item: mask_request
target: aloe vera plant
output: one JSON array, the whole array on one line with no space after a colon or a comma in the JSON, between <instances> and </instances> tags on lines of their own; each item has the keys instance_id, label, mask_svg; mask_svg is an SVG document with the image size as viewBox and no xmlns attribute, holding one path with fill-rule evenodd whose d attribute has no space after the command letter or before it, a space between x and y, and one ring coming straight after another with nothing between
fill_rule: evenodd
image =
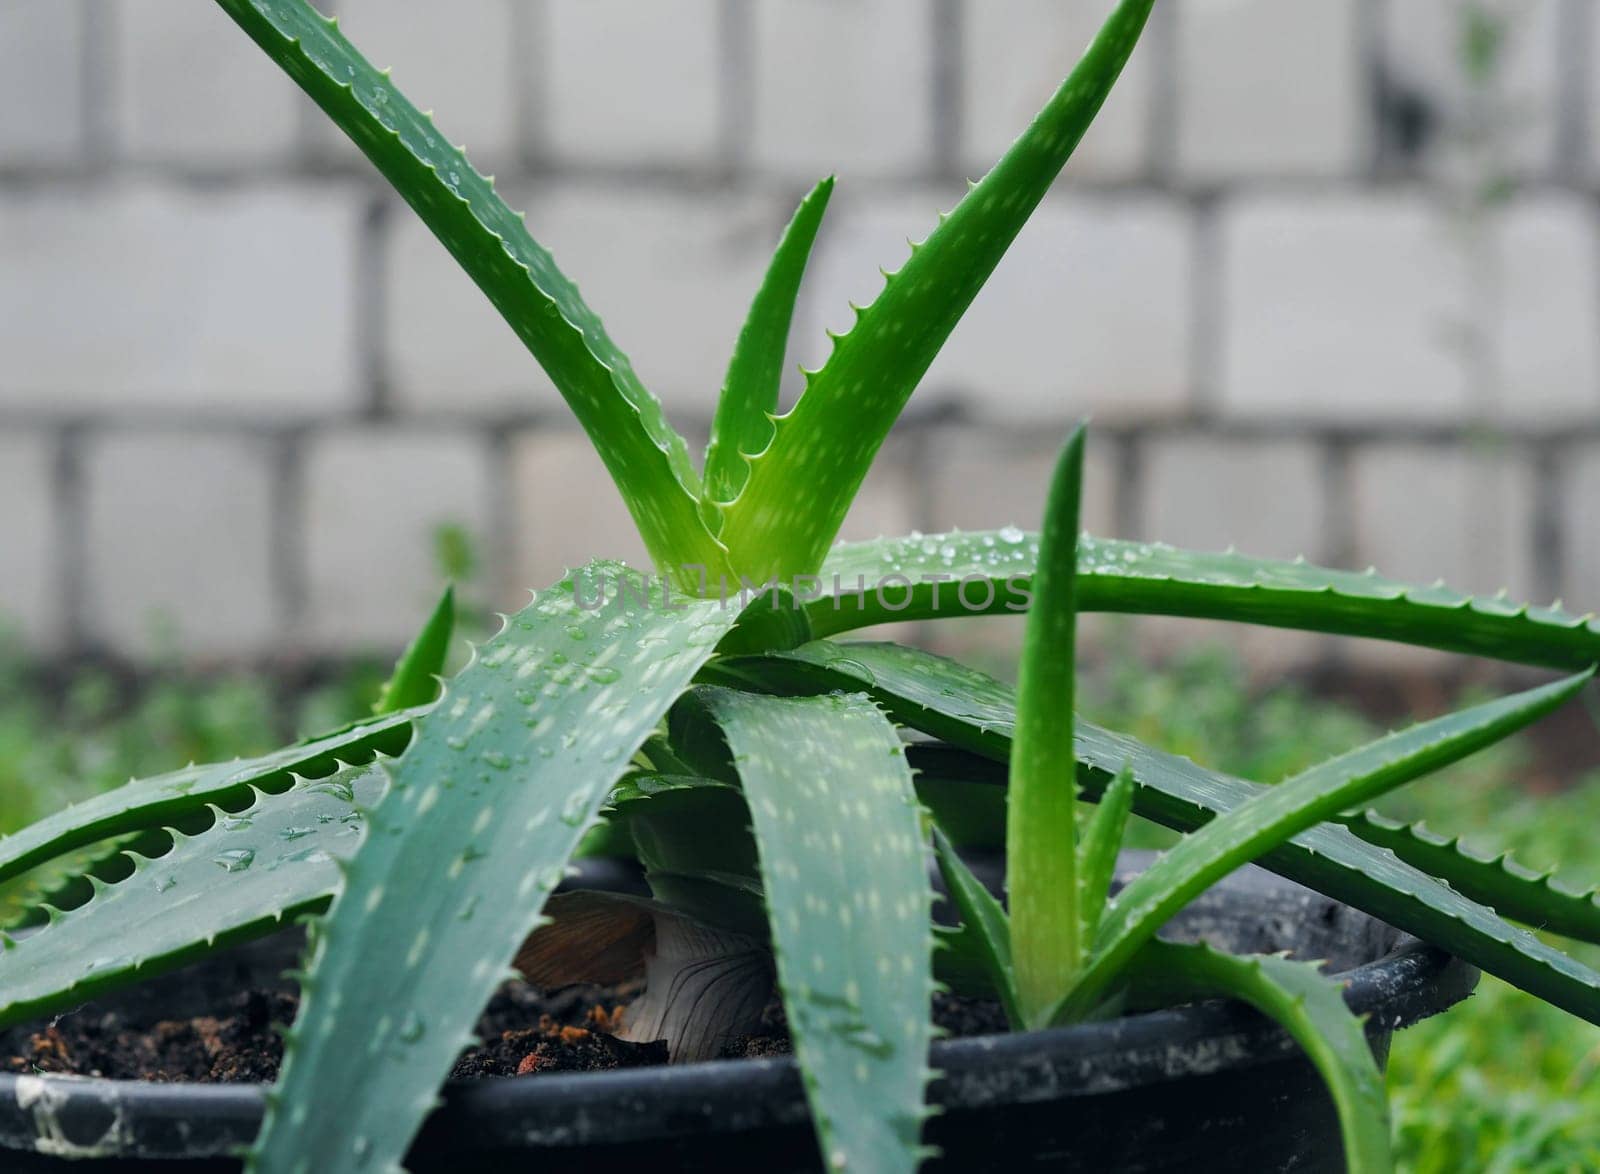
<instances>
[{"instance_id":1,"label":"aloe vera plant","mask_svg":"<svg viewBox=\"0 0 1600 1174\"><path fill-rule=\"evenodd\" d=\"M776 392L797 293L834 183L825 179L798 208L728 363L703 472L575 286L459 150L305 0L217 0L221 7L354 140L471 276L555 382L604 459L656 565L651 571L598 560L541 589L441 687L454 607L448 595L420 633L368 721L268 756L137 781L0 841L0 882L83 877L79 900L40 899L0 950L0 1026L60 1009L306 917L314 920L299 1013L249 1166L259 1172L397 1168L495 985L519 972L541 981L648 975L623 1030L667 1041L674 1059L708 1057L777 983L825 1166L834 1170L911 1171L923 1160L933 990L957 965L931 918L933 862L960 917L965 977L996 999L1017 1031L1115 1013L1116 1007L1232 996L1269 1014L1304 1048L1333 1091L1351 1169L1382 1170L1390 1161L1381 1078L1360 1025L1314 960L1234 956L1156 936L1186 901L1252 860L1436 943L1590 1021L1600 1023L1600 976L1512 921L1600 942L1594 902L1505 861L1482 861L1433 836L1362 812L1371 799L1527 725L1576 693L1600 653L1600 623L1311 565L1095 539L1078 531L1084 432L1068 439L1040 529L922 535L830 548L853 494L918 380L1075 148L1136 44L1154 0L1121 0L1076 68L995 168L930 232L780 416ZM1075 618L1089 609L1194 616L1375 637L1571 670L1578 675L1408 728L1271 788L1210 772L1073 717ZM1019 689L912 648L833 639L884 619L1029 612ZM650 898L555 891L578 855L627 852L644 867ZM1113 865L1133 811L1188 834L1115 896ZM1002 826L1007 889L987 890L956 849ZM980 780L1005 773L1010 795Z\"/></svg>"}]
</instances>

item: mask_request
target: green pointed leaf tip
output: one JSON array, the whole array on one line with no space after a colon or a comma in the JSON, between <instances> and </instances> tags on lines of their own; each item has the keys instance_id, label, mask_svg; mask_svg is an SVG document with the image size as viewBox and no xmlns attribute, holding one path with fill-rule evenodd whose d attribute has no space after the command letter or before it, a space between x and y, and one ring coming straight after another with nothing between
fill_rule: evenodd
<instances>
[{"instance_id":1,"label":"green pointed leaf tip","mask_svg":"<svg viewBox=\"0 0 1600 1174\"><path fill-rule=\"evenodd\" d=\"M485 180L433 124L406 99L384 72L374 69L330 22L303 0L218 0L219 5L348 135L409 204L486 295L545 370L579 420L616 483L653 558L688 590L695 583L685 564L705 565L713 577L729 573L724 551L700 518L700 485L685 444L574 285Z\"/></svg>"},{"instance_id":2,"label":"green pointed leaf tip","mask_svg":"<svg viewBox=\"0 0 1600 1174\"><path fill-rule=\"evenodd\" d=\"M1358 1174L1380 1174L1393 1169L1388 1111L1383 1078L1359 1020L1346 1007L1339 983L1320 974L1316 965L1267 956L1238 957L1200 945L1181 945L1152 941L1134 961L1134 984L1163 1002L1221 996L1240 999L1277 1021L1306 1052L1328 1085L1338 1113L1347 1169Z\"/></svg>"},{"instance_id":3,"label":"green pointed leaf tip","mask_svg":"<svg viewBox=\"0 0 1600 1174\"><path fill-rule=\"evenodd\" d=\"M1600 620L1495 597L1474 598L1443 586L1414 587L1376 575L1317 567L1305 562L1260 559L1234 553L1197 553L1161 544L1083 537L1079 541L1078 610L1205 618L1380 639L1573 671L1600 661ZM885 622L1026 611L1032 600L1031 580L1038 557L1038 536L1010 526L997 531L946 533L841 545L832 552L820 574L826 596L807 603L814 633L823 636ZM912 580L912 589L873 590L890 574ZM988 581L994 593L975 590L966 580Z\"/></svg>"},{"instance_id":4,"label":"green pointed leaf tip","mask_svg":"<svg viewBox=\"0 0 1600 1174\"><path fill-rule=\"evenodd\" d=\"M1030 613L1020 662L1017 710L1011 753L1007 829L1007 885L1011 922L1011 947L1018 1001L1025 1021L1039 1027L1050 1008L1070 990L1083 959L1077 870L1076 797L1073 721L1074 712L1077 541L1085 438L1081 425L1070 437L1059 459L1049 494L1034 584L1036 603Z\"/></svg>"},{"instance_id":5,"label":"green pointed leaf tip","mask_svg":"<svg viewBox=\"0 0 1600 1174\"><path fill-rule=\"evenodd\" d=\"M871 701L856 693L791 701L707 687L696 693L725 731L747 797L755 830L781 991L825 1165L828 1169L910 1174L918 1166L931 1026L931 893L920 813L898 734Z\"/></svg>"},{"instance_id":6,"label":"green pointed leaf tip","mask_svg":"<svg viewBox=\"0 0 1600 1174\"><path fill-rule=\"evenodd\" d=\"M1323 820L1460 759L1528 725L1570 699L1593 676L1591 671L1407 728L1349 752L1264 791L1241 806L1185 837L1127 885L1109 910L1094 944L1093 959L1068 1001L1067 1016L1087 1010L1143 944L1191 900L1224 876Z\"/></svg>"},{"instance_id":7,"label":"green pointed leaf tip","mask_svg":"<svg viewBox=\"0 0 1600 1174\"><path fill-rule=\"evenodd\" d=\"M742 488L748 473L748 458L766 449L774 429L771 421L778 411L781 379L794 309L806 267L835 183L831 175L818 183L801 203L784 234L746 317L725 377L706 453L703 498L713 506L733 500Z\"/></svg>"},{"instance_id":8,"label":"green pointed leaf tip","mask_svg":"<svg viewBox=\"0 0 1600 1174\"><path fill-rule=\"evenodd\" d=\"M1089 821L1080 847L1079 888L1080 943L1083 962L1087 962L1091 944L1095 941L1107 905L1116 863L1132 806L1134 786L1131 770L1124 766L1108 786Z\"/></svg>"},{"instance_id":9,"label":"green pointed leaf tip","mask_svg":"<svg viewBox=\"0 0 1600 1174\"><path fill-rule=\"evenodd\" d=\"M421 630L402 655L373 709L377 715L430 703L438 695L438 679L443 673L455 622L454 590L452 585L445 592Z\"/></svg>"},{"instance_id":10,"label":"green pointed leaf tip","mask_svg":"<svg viewBox=\"0 0 1600 1174\"><path fill-rule=\"evenodd\" d=\"M838 337L823 368L807 376L805 389L791 413L777 420L770 445L752 463L741 497L725 509L721 536L740 571L760 578L812 573L820 566L875 455L917 384L1088 128L1137 41L1154 0L1122 0L1074 70L1008 152L912 254L846 334Z\"/></svg>"},{"instance_id":11,"label":"green pointed leaf tip","mask_svg":"<svg viewBox=\"0 0 1600 1174\"><path fill-rule=\"evenodd\" d=\"M1356 838L1344 827L1323 823L1268 851L1257 863L1460 956L1500 978L1589 1021L1600 1023L1600 974L1388 852ZM1007 759L1015 714L1012 690L994 678L945 658L891 644L817 642L790 652L717 664L720 678L782 693L864 689L898 721L1001 764ZM1096 799L1119 770L1128 765L1135 778L1134 812L1182 832L1194 831L1266 790L1078 719L1077 728L1078 779L1088 798Z\"/></svg>"},{"instance_id":12,"label":"green pointed leaf tip","mask_svg":"<svg viewBox=\"0 0 1600 1174\"><path fill-rule=\"evenodd\" d=\"M289 1035L277 1094L249 1164L262 1174L308 1169L395 1169L492 991L502 978L612 786L734 620L735 612L712 601L666 601L660 584L613 564L597 563L538 595L451 681L444 698L419 722L414 741L391 773L391 791L369 815L369 838L349 865L344 887L315 939L298 1018ZM597 582L620 585L599 609L591 608Z\"/></svg>"}]
</instances>

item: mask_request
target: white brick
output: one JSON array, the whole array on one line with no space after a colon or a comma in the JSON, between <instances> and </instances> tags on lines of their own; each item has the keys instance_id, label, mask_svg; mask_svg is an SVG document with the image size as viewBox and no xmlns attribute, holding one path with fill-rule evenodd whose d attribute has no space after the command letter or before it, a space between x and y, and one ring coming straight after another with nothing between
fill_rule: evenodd
<instances>
[{"instance_id":1,"label":"white brick","mask_svg":"<svg viewBox=\"0 0 1600 1174\"><path fill-rule=\"evenodd\" d=\"M83 458L87 482L85 623L91 637L129 655L165 650L173 641L185 653L232 657L266 652L279 633L270 548L273 465L267 445L252 438L206 433L164 432L105 435L86 443Z\"/></svg>"},{"instance_id":2,"label":"white brick","mask_svg":"<svg viewBox=\"0 0 1600 1174\"><path fill-rule=\"evenodd\" d=\"M929 515L923 522L930 531L998 529L1010 525L1036 531L1041 525L1051 479L1067 430L1003 434L968 427L940 429L929 441L925 469ZM1092 429L1086 453L1081 518L1083 527L1099 536L1115 533L1117 464L1115 446L1096 439Z\"/></svg>"},{"instance_id":3,"label":"white brick","mask_svg":"<svg viewBox=\"0 0 1600 1174\"><path fill-rule=\"evenodd\" d=\"M83 71L84 4L79 0L8 0L0 6L0 165L22 162L59 161L75 158L82 151L84 134Z\"/></svg>"},{"instance_id":4,"label":"white brick","mask_svg":"<svg viewBox=\"0 0 1600 1174\"><path fill-rule=\"evenodd\" d=\"M756 44L749 74L754 80L751 154L760 169L790 178L812 180L836 171L844 178L901 175L921 171L930 163L934 45L932 5L925 0L755 0L752 11Z\"/></svg>"},{"instance_id":5,"label":"white brick","mask_svg":"<svg viewBox=\"0 0 1600 1174\"><path fill-rule=\"evenodd\" d=\"M52 448L45 438L15 434L0 437L0 636L18 636L26 647L43 650L54 646L60 638L63 619L56 579L57 512L53 493Z\"/></svg>"},{"instance_id":6,"label":"white brick","mask_svg":"<svg viewBox=\"0 0 1600 1174\"><path fill-rule=\"evenodd\" d=\"M1354 556L1358 566L1374 565L1381 574L1405 582L1427 585L1439 580L1458 590L1489 595L1503 588L1522 602L1530 599L1533 590L1532 545L1534 483L1531 467L1518 450L1478 453L1455 447L1429 447L1390 443L1371 445L1355 453L1352 464Z\"/></svg>"},{"instance_id":7,"label":"white brick","mask_svg":"<svg viewBox=\"0 0 1600 1174\"><path fill-rule=\"evenodd\" d=\"M1243 198L1227 206L1221 224L1223 273L1220 394L1223 407L1234 414L1328 420L1457 418L1466 406L1465 368L1452 336L1459 334L1467 313L1461 258L1446 224L1425 201L1401 195L1306 197Z\"/></svg>"},{"instance_id":8,"label":"white brick","mask_svg":"<svg viewBox=\"0 0 1600 1174\"><path fill-rule=\"evenodd\" d=\"M1204 551L1220 551L1231 546L1248 555L1286 560L1302 554L1315 561L1327 557L1319 545L1324 528L1321 457L1313 444L1299 441L1237 440L1183 434L1150 440L1145 446L1142 491L1144 517L1141 538Z\"/></svg>"},{"instance_id":9,"label":"white brick","mask_svg":"<svg viewBox=\"0 0 1600 1174\"><path fill-rule=\"evenodd\" d=\"M1519 602L1531 601L1534 587L1533 558L1534 483L1531 467L1518 451L1475 453L1460 448L1424 447L1394 443L1373 445L1356 453L1351 466L1354 550L1356 566L1375 566L1382 576L1425 586L1441 580L1455 590L1487 595L1504 589ZM1432 671L1459 657L1382 641L1345 641L1340 645L1356 663Z\"/></svg>"},{"instance_id":10,"label":"white brick","mask_svg":"<svg viewBox=\"0 0 1600 1174\"><path fill-rule=\"evenodd\" d=\"M0 400L48 409L169 407L212 414L332 411L348 407L354 395L355 236L359 218L357 205L341 190L274 187L245 193L142 185L99 192L34 190L0 199L0 352Z\"/></svg>"},{"instance_id":11,"label":"white brick","mask_svg":"<svg viewBox=\"0 0 1600 1174\"><path fill-rule=\"evenodd\" d=\"M1200 181L1227 180L1246 175L1332 175L1352 170L1362 161L1366 150L1364 73L1360 52L1358 0L1185 0L1173 9L1177 28L1178 164L1183 176Z\"/></svg>"},{"instance_id":12,"label":"white brick","mask_svg":"<svg viewBox=\"0 0 1600 1174\"><path fill-rule=\"evenodd\" d=\"M557 582L565 571L597 558L619 559L644 570L653 566L631 518L604 465L581 430L566 428L523 433L513 439L510 453L516 547L510 598L517 607L526 597L516 598L515 591L538 590Z\"/></svg>"},{"instance_id":13,"label":"white brick","mask_svg":"<svg viewBox=\"0 0 1600 1174\"><path fill-rule=\"evenodd\" d=\"M1600 258L1593 208L1585 198L1553 195L1520 199L1510 206L1493 230L1499 254L1497 273L1503 284L1488 307L1496 349L1494 372L1499 382L1500 409L1507 421L1592 420L1600 401L1600 281L1595 270Z\"/></svg>"},{"instance_id":14,"label":"white brick","mask_svg":"<svg viewBox=\"0 0 1600 1174\"><path fill-rule=\"evenodd\" d=\"M1588 445L1574 453L1563 484L1561 535L1563 555L1563 574L1560 590L1566 605L1577 614L1600 613L1600 529L1595 506L1600 500L1600 447Z\"/></svg>"},{"instance_id":15,"label":"white brick","mask_svg":"<svg viewBox=\"0 0 1600 1174\"><path fill-rule=\"evenodd\" d=\"M461 412L559 407L561 400L542 369L489 300L409 208L396 207L390 218L385 256L386 360L395 403L406 407Z\"/></svg>"},{"instance_id":16,"label":"white brick","mask_svg":"<svg viewBox=\"0 0 1600 1174\"><path fill-rule=\"evenodd\" d=\"M1192 238L1186 213L1163 201L1144 197L1074 197L1047 201L1037 211L924 378L917 402L923 404L956 396L970 398L986 417L1061 421L1090 411L1103 420L1147 417L1181 409L1186 400L1191 327L1190 286ZM808 282L798 339L806 366L817 366L829 353L822 325L842 332L853 323L847 302L870 303L883 288L876 267L897 268L907 258L906 236L925 237L939 208L952 204L929 192L918 197L863 201L838 196Z\"/></svg>"},{"instance_id":17,"label":"white brick","mask_svg":"<svg viewBox=\"0 0 1600 1174\"><path fill-rule=\"evenodd\" d=\"M599 315L646 385L673 410L712 412L739 329L792 207L765 197L720 193L682 194L575 185L545 188L530 204L527 225L547 245Z\"/></svg>"},{"instance_id":18,"label":"white brick","mask_svg":"<svg viewBox=\"0 0 1600 1174\"><path fill-rule=\"evenodd\" d=\"M518 78L524 71L545 67L525 60L516 29L518 4L511 0L454 0L446 5L429 0L337 0L341 30L375 67L393 69L393 81L418 109L435 111L437 126L452 144L465 145L474 165L489 172L516 158L518 129ZM360 155L344 134L326 122L318 122L319 141L325 148L352 160Z\"/></svg>"},{"instance_id":19,"label":"white brick","mask_svg":"<svg viewBox=\"0 0 1600 1174\"><path fill-rule=\"evenodd\" d=\"M1113 0L1094 0L1065 5L1056 0L963 0L962 140L961 163L975 179L987 171L1018 136L1070 72L1107 14L1114 8ZM1142 171L1146 162L1152 74L1151 46L1147 45L1135 51L1098 116L1068 165L1066 177L1124 178Z\"/></svg>"},{"instance_id":20,"label":"white brick","mask_svg":"<svg viewBox=\"0 0 1600 1174\"><path fill-rule=\"evenodd\" d=\"M1390 84L1425 102L1433 123L1421 162L1430 172L1467 178L1487 166L1497 172L1505 166L1522 173L1548 169L1555 156L1560 38L1560 0L1490 0L1467 6L1455 0L1403 0L1383 6L1383 55ZM1481 97L1477 94L1462 49L1468 13L1474 8L1484 11L1505 30L1497 68ZM1493 123L1494 142L1487 150L1471 142L1481 134L1474 126L1473 106L1481 101Z\"/></svg>"},{"instance_id":21,"label":"white brick","mask_svg":"<svg viewBox=\"0 0 1600 1174\"><path fill-rule=\"evenodd\" d=\"M259 162L289 155L295 145L299 122L310 105L300 90L217 5L140 3L108 6L113 58L109 75L114 89L109 107L119 153L131 159L176 161L203 166Z\"/></svg>"},{"instance_id":22,"label":"white brick","mask_svg":"<svg viewBox=\"0 0 1600 1174\"><path fill-rule=\"evenodd\" d=\"M659 0L643 6L631 0L551 0L546 12L548 77L541 82L543 103L542 142L558 159L629 166L692 166L715 162L719 154L721 118L719 0Z\"/></svg>"},{"instance_id":23,"label":"white brick","mask_svg":"<svg viewBox=\"0 0 1600 1174\"><path fill-rule=\"evenodd\" d=\"M435 560L436 535L443 525L463 526L479 554L494 556L483 544L489 534L490 484L485 450L476 438L446 434L387 430L319 434L305 455L305 545L308 618L306 640L338 649L394 647L411 638L443 588L442 573Z\"/></svg>"},{"instance_id":24,"label":"white brick","mask_svg":"<svg viewBox=\"0 0 1600 1174\"><path fill-rule=\"evenodd\" d=\"M911 456L910 446L904 438L892 437L880 450L840 528L838 541L850 542L900 536L908 533L916 526L914 478L909 463Z\"/></svg>"},{"instance_id":25,"label":"white brick","mask_svg":"<svg viewBox=\"0 0 1600 1174\"><path fill-rule=\"evenodd\" d=\"M1306 442L1237 440L1182 434L1150 440L1144 451L1141 538L1201 551L1219 551L1232 547L1245 554L1270 559L1290 559L1303 554L1314 562L1327 558L1320 545L1325 533L1322 466L1317 448ZM1327 644L1317 635L1272 628L1152 617L1136 623L1137 643L1152 655L1162 659L1191 644L1217 644L1236 649L1256 673L1276 672L1315 661Z\"/></svg>"}]
</instances>

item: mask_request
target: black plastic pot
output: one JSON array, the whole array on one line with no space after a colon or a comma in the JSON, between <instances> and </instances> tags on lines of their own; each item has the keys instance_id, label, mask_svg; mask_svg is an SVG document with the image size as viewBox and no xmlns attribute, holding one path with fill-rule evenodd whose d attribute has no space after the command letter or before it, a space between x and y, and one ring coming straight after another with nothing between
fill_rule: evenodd
<instances>
[{"instance_id":1,"label":"black plastic pot","mask_svg":"<svg viewBox=\"0 0 1600 1174\"><path fill-rule=\"evenodd\" d=\"M1287 1037L1245 1007L1213 1003L1036 1033L941 1041L933 1046L932 1065L942 1073L929 1094L944 1111L930 1121L926 1138L945 1152L928 1170L1340 1170L1342 1155L1334 1111L1320 1078ZM474 1082L447 1087L444 1106L428 1120L407 1162L415 1174L524 1169L547 1171L811 1171L820 1169L796 1066L785 1058ZM185 1085L0 1075L0 1169L7 1171L173 1171L185 1174L239 1169L230 1154L254 1136L263 1110L259 1085ZM1364 1015L1375 1055L1386 1059L1391 1032L1461 1001L1476 984L1477 970L1336 902L1257 869L1245 869L1198 901L1172 926L1172 936L1247 951L1291 950L1348 975L1347 1002ZM277 966L259 946L153 985L166 1011L199 1014L242 985L272 985Z\"/></svg>"}]
</instances>

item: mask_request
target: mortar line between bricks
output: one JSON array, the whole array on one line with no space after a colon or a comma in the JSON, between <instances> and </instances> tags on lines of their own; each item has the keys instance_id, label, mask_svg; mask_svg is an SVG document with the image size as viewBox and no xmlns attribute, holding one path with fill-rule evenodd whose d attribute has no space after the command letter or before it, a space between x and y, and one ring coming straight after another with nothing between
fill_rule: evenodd
<instances>
[{"instance_id":1,"label":"mortar line between bricks","mask_svg":"<svg viewBox=\"0 0 1600 1174\"><path fill-rule=\"evenodd\" d=\"M1193 201L1190 222L1193 246L1189 292L1189 352L1186 357L1189 370L1189 394L1191 411L1201 420L1220 414L1222 397L1221 342L1230 308L1225 304L1224 256L1220 238L1221 234L1219 205L1216 200L1198 199Z\"/></svg>"},{"instance_id":2,"label":"mortar line between bricks","mask_svg":"<svg viewBox=\"0 0 1600 1174\"><path fill-rule=\"evenodd\" d=\"M932 136L930 157L936 177L961 179L962 140L965 133L963 99L965 59L964 52L966 33L962 0L934 0L933 21L934 62L932 71L930 132Z\"/></svg>"},{"instance_id":3,"label":"mortar line between bricks","mask_svg":"<svg viewBox=\"0 0 1600 1174\"><path fill-rule=\"evenodd\" d=\"M1556 109L1554 174L1568 182L1579 184L1583 180L1593 128L1586 85L1589 68L1599 63L1590 61L1594 17L1592 0L1560 0L1555 23L1557 39L1555 62L1557 105Z\"/></svg>"},{"instance_id":4,"label":"mortar line between bricks","mask_svg":"<svg viewBox=\"0 0 1600 1174\"><path fill-rule=\"evenodd\" d=\"M1566 579L1566 554L1562 521L1570 448L1559 440L1533 444L1528 455L1533 465L1534 484L1532 525L1529 530L1533 571L1532 587L1536 598L1554 600L1559 594Z\"/></svg>"},{"instance_id":5,"label":"mortar line between bricks","mask_svg":"<svg viewBox=\"0 0 1600 1174\"><path fill-rule=\"evenodd\" d=\"M115 55L112 48L116 15L107 0L83 0L84 41L80 48L80 63L83 73L80 83L80 99L84 105L81 115L85 159L92 169L108 166L115 157L115 140L111 121L112 99L115 83Z\"/></svg>"},{"instance_id":6,"label":"mortar line between bricks","mask_svg":"<svg viewBox=\"0 0 1600 1174\"><path fill-rule=\"evenodd\" d=\"M530 174L538 172L547 152L546 118L549 107L543 49L549 42L549 15L546 0L532 0L528 3L512 6L512 36L519 50L518 57L528 67L515 71L514 119L515 155L525 172Z\"/></svg>"},{"instance_id":7,"label":"mortar line between bricks","mask_svg":"<svg viewBox=\"0 0 1600 1174\"><path fill-rule=\"evenodd\" d=\"M1355 12L1355 34L1358 44L1356 57L1360 65L1360 82L1361 134L1364 141L1360 144L1365 153L1365 163L1358 170L1368 181L1377 181L1385 171L1384 136L1378 100L1386 67L1386 56L1384 42L1385 0L1359 0Z\"/></svg>"},{"instance_id":8,"label":"mortar line between bricks","mask_svg":"<svg viewBox=\"0 0 1600 1174\"><path fill-rule=\"evenodd\" d=\"M1349 566L1353 563L1356 547L1351 456L1351 444L1343 438L1326 438L1321 442L1319 468L1322 536L1316 556L1330 566Z\"/></svg>"},{"instance_id":9,"label":"mortar line between bricks","mask_svg":"<svg viewBox=\"0 0 1600 1174\"><path fill-rule=\"evenodd\" d=\"M1146 538L1145 525L1147 488L1143 474L1146 463L1145 436L1139 432L1127 432L1119 440L1114 482L1113 518L1117 533L1131 540L1142 540Z\"/></svg>"},{"instance_id":10,"label":"mortar line between bricks","mask_svg":"<svg viewBox=\"0 0 1600 1174\"><path fill-rule=\"evenodd\" d=\"M70 657L80 655L87 649L84 571L86 563L86 504L82 452L83 425L72 423L62 427L55 436L50 488L55 526L51 574L59 597L60 643Z\"/></svg>"},{"instance_id":11,"label":"mortar line between bricks","mask_svg":"<svg viewBox=\"0 0 1600 1174\"><path fill-rule=\"evenodd\" d=\"M1176 176L1180 111L1180 99L1177 75L1178 57L1177 20L1174 5L1157 5L1149 18L1145 35L1149 56L1154 68L1147 70L1148 102L1146 117L1145 171L1160 187L1174 186Z\"/></svg>"},{"instance_id":12,"label":"mortar line between bricks","mask_svg":"<svg viewBox=\"0 0 1600 1174\"><path fill-rule=\"evenodd\" d=\"M383 196L374 196L368 201L357 232L352 316L353 338L363 415L371 419L385 419L392 413L391 379L387 363L388 286L386 276L392 202Z\"/></svg>"},{"instance_id":13,"label":"mortar line between bricks","mask_svg":"<svg viewBox=\"0 0 1600 1174\"><path fill-rule=\"evenodd\" d=\"M305 429L287 428L278 431L272 443L269 515L269 563L277 625L283 645L298 653L304 650L305 642L301 639L306 615L307 594L303 519L305 511L304 459Z\"/></svg>"},{"instance_id":14,"label":"mortar line between bricks","mask_svg":"<svg viewBox=\"0 0 1600 1174\"><path fill-rule=\"evenodd\" d=\"M517 513L510 431L488 428L481 431L485 449L488 474L489 500L486 505L488 531L487 542L489 564L487 568L491 594L495 600L514 601L520 607L525 597L517 593L537 586L532 584L519 584L514 581L515 569L519 561L515 555L527 538L516 531Z\"/></svg>"}]
</instances>

